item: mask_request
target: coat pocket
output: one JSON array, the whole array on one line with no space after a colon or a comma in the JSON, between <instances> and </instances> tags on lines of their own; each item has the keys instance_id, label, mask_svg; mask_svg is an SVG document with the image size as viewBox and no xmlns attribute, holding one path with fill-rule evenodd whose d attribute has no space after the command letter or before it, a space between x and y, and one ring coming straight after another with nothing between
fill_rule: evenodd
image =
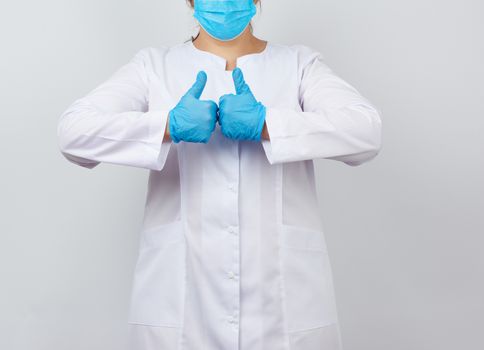
<instances>
[{"instance_id":1,"label":"coat pocket","mask_svg":"<svg viewBox=\"0 0 484 350\"><path fill-rule=\"evenodd\" d=\"M285 301L287 313L288 331L292 332L326 326L337 322L337 313L333 287L332 273L329 259L326 248L325 239L322 231L309 229L295 226L283 225L281 235L282 272L285 292Z\"/></svg>"},{"instance_id":2,"label":"coat pocket","mask_svg":"<svg viewBox=\"0 0 484 350\"><path fill-rule=\"evenodd\" d=\"M183 221L175 221L142 232L139 253L134 273L128 323L157 326L180 327L182 323L183 309L185 249L183 226Z\"/></svg>"}]
</instances>

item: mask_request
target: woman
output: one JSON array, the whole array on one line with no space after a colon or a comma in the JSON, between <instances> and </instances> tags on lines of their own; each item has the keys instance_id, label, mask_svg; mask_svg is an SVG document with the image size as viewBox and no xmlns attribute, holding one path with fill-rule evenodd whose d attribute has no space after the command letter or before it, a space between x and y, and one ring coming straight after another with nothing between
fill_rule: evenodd
<instances>
[{"instance_id":1,"label":"woman","mask_svg":"<svg viewBox=\"0 0 484 350\"><path fill-rule=\"evenodd\" d=\"M324 62L320 53L303 45L287 46L266 42L254 36L250 25L258 0L196 0L191 6L200 25L199 35L190 41L170 47L145 47L105 82L70 106L60 118L58 131L60 149L68 160L91 169L102 162L150 169L150 173L139 253L134 277L129 319L132 349L197 350L327 350L342 349L333 288L332 275L318 208L312 159L333 159L355 167L374 158L380 150L381 119L378 110L353 87L335 74Z\"/></svg>"}]
</instances>

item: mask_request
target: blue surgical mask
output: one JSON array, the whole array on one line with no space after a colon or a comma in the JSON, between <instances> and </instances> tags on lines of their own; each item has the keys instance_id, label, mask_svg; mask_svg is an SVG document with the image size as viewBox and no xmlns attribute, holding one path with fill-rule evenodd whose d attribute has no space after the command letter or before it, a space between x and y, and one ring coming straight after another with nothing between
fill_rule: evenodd
<instances>
[{"instance_id":1,"label":"blue surgical mask","mask_svg":"<svg viewBox=\"0 0 484 350\"><path fill-rule=\"evenodd\" d=\"M194 9L194 16L198 21L201 26L209 35L218 40L225 41L233 40L243 33L249 24L252 18L256 13L256 7L253 0L195 0Z\"/></svg>"}]
</instances>

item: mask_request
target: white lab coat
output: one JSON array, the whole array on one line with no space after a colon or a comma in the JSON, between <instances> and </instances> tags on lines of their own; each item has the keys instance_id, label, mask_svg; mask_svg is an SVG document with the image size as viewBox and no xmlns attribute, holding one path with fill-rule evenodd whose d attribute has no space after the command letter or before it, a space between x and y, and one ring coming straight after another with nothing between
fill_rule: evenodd
<instances>
[{"instance_id":1,"label":"white lab coat","mask_svg":"<svg viewBox=\"0 0 484 350\"><path fill-rule=\"evenodd\" d=\"M240 57L237 62L256 98L267 107L266 123L271 139L259 142L230 140L222 136L218 124L208 144L162 141L169 111L193 83L199 70L207 71L208 81L201 98L217 101L221 95L235 92L230 70L225 72L225 59L198 49L191 41L170 47L144 48L107 80L84 97L75 101L60 118L58 126L59 148L68 160L83 167L93 168L102 162L150 169L150 174L138 259L133 280L129 317L132 350L336 350L342 347L334 294L331 268L319 213L312 159L332 159L354 166L372 160L380 150L381 120L379 111L353 87L335 74L324 62L320 53L306 46L287 46L270 43L263 52Z\"/></svg>"}]
</instances>

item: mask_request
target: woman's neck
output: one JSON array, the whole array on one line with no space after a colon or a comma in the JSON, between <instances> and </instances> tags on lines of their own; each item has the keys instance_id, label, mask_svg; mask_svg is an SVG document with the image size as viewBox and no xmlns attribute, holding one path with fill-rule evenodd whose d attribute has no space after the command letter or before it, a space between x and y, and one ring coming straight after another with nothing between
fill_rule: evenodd
<instances>
[{"instance_id":1,"label":"woman's neck","mask_svg":"<svg viewBox=\"0 0 484 350\"><path fill-rule=\"evenodd\" d=\"M235 39L230 41L222 41L212 38L202 27L197 37L192 41L195 47L201 50L206 51L225 58L227 62L226 66L226 70L233 70L236 66L236 61L238 57L249 54L263 52L268 42L256 38L252 33L248 26L241 35Z\"/></svg>"}]
</instances>

